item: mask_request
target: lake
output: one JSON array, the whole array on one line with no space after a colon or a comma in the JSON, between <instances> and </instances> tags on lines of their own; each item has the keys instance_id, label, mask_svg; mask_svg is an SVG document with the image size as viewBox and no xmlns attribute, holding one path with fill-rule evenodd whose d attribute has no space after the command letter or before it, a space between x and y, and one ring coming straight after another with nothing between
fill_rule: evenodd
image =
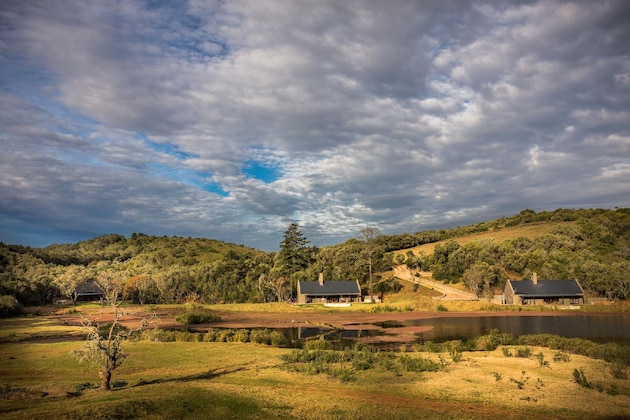
<instances>
[{"instance_id":1,"label":"lake","mask_svg":"<svg viewBox=\"0 0 630 420\"><path fill-rule=\"evenodd\" d=\"M608 314L576 314L557 316L490 316L446 317L427 319L420 319L401 322L387 321L374 324L379 327L394 332L396 328L415 326L430 327L425 331L416 333L418 344L427 341L439 343L451 340L465 340L488 334L493 328L505 333L510 333L516 337L529 334L551 334L571 338L582 338L597 342L616 342L620 344L630 345L630 315ZM279 329L291 340L303 339L325 333L329 330L316 327ZM386 334L383 330L368 329L366 325L366 329L356 329L339 332L332 339L351 339L361 337L367 337Z\"/></svg>"},{"instance_id":2,"label":"lake","mask_svg":"<svg viewBox=\"0 0 630 420\"><path fill-rule=\"evenodd\" d=\"M487 334L493 329L497 329L501 332L510 333L516 336L531 334L551 334L571 338L582 338L597 342L616 342L622 344L630 345L630 315L576 315L561 316L497 316L453 318L440 318L412 321L405 325L424 326L432 326L431 330L417 334L420 342L426 341L441 342L458 339L464 340Z\"/></svg>"}]
</instances>

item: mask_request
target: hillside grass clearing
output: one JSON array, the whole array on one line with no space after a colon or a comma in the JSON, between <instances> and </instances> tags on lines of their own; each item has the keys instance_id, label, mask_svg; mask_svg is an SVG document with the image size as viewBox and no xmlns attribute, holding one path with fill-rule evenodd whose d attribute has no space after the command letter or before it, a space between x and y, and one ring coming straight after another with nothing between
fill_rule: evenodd
<instances>
[{"instance_id":1,"label":"hillside grass clearing","mask_svg":"<svg viewBox=\"0 0 630 420\"><path fill-rule=\"evenodd\" d=\"M463 236L420 245L415 247L401 250L393 251L393 255L401 254L405 255L408 251L412 251L417 255L423 253L427 255L433 254L435 247L444 244L449 241L455 241L461 246L474 241L492 240L501 241L515 239L519 237L523 237L532 239L544 235L549 234L556 228L560 226L570 226L575 224L575 222L536 222L510 227L467 235Z\"/></svg>"}]
</instances>

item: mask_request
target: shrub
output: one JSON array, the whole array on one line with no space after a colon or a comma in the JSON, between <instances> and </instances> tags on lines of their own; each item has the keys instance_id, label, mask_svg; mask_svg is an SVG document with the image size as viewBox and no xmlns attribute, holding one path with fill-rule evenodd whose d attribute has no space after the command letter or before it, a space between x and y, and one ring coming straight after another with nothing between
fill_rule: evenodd
<instances>
[{"instance_id":1,"label":"shrub","mask_svg":"<svg viewBox=\"0 0 630 420\"><path fill-rule=\"evenodd\" d=\"M615 395L619 395L619 391L617 385L615 384L611 384L609 389L606 390L607 394L615 396Z\"/></svg>"},{"instance_id":2,"label":"shrub","mask_svg":"<svg viewBox=\"0 0 630 420\"><path fill-rule=\"evenodd\" d=\"M259 344L279 346L286 345L287 341L286 337L281 333L277 331L265 328L266 329L255 329L251 330L250 335L250 341Z\"/></svg>"},{"instance_id":3,"label":"shrub","mask_svg":"<svg viewBox=\"0 0 630 420\"><path fill-rule=\"evenodd\" d=\"M0 295L0 317L4 317L17 316L21 314L23 310L22 306L14 296L8 295Z\"/></svg>"},{"instance_id":4,"label":"shrub","mask_svg":"<svg viewBox=\"0 0 630 420\"><path fill-rule=\"evenodd\" d=\"M250 331L246 329L240 329L235 332L233 337L234 341L239 342L245 343L250 341Z\"/></svg>"},{"instance_id":5,"label":"shrub","mask_svg":"<svg viewBox=\"0 0 630 420\"><path fill-rule=\"evenodd\" d=\"M172 342L176 341L176 334L174 331L170 331L159 329L152 329L144 332L144 337L149 340L153 341L166 342Z\"/></svg>"},{"instance_id":6,"label":"shrub","mask_svg":"<svg viewBox=\"0 0 630 420\"><path fill-rule=\"evenodd\" d=\"M610 371L612 376L617 379L628 379L627 368L622 362L616 361L611 364L611 366Z\"/></svg>"},{"instance_id":7,"label":"shrub","mask_svg":"<svg viewBox=\"0 0 630 420\"><path fill-rule=\"evenodd\" d=\"M234 341L233 339L234 335L234 331L230 329L219 329L217 333L215 341L220 342L230 342Z\"/></svg>"},{"instance_id":8,"label":"shrub","mask_svg":"<svg viewBox=\"0 0 630 420\"><path fill-rule=\"evenodd\" d=\"M85 383L76 384L72 386L72 390L75 392L81 392L88 389L98 389L100 385L87 382L83 382Z\"/></svg>"},{"instance_id":9,"label":"shrub","mask_svg":"<svg viewBox=\"0 0 630 420\"><path fill-rule=\"evenodd\" d=\"M462 360L462 344L461 340L453 340L455 341L450 341L444 344L448 348L449 354L454 362L458 362Z\"/></svg>"},{"instance_id":10,"label":"shrub","mask_svg":"<svg viewBox=\"0 0 630 420\"><path fill-rule=\"evenodd\" d=\"M516 384L519 390L520 389L524 389L525 385L529 378L525 376L525 371L521 371L522 375L521 375L520 379L510 378L510 381Z\"/></svg>"},{"instance_id":11,"label":"shrub","mask_svg":"<svg viewBox=\"0 0 630 420\"><path fill-rule=\"evenodd\" d=\"M341 382L351 382L356 380L356 378L352 370L348 368L343 367L339 370L334 372L333 376L338 378Z\"/></svg>"},{"instance_id":12,"label":"shrub","mask_svg":"<svg viewBox=\"0 0 630 420\"><path fill-rule=\"evenodd\" d=\"M525 358L529 358L531 355L531 349L528 347L524 347L522 348L518 348L516 351L516 357Z\"/></svg>"},{"instance_id":13,"label":"shrub","mask_svg":"<svg viewBox=\"0 0 630 420\"><path fill-rule=\"evenodd\" d=\"M130 330L123 325L119 323L113 324L112 321L104 324L98 325L99 335L104 338L108 337L112 328L112 325L114 325L114 328L111 334L115 335L128 332Z\"/></svg>"},{"instance_id":14,"label":"shrub","mask_svg":"<svg viewBox=\"0 0 630 420\"><path fill-rule=\"evenodd\" d=\"M566 351L586 356L611 362L617 361L627 366L630 365L630 346L626 346L616 343L596 343L589 340L577 338L568 338L547 334L539 334L535 335L527 335L521 336L518 340L519 344L537 346Z\"/></svg>"},{"instance_id":15,"label":"shrub","mask_svg":"<svg viewBox=\"0 0 630 420\"><path fill-rule=\"evenodd\" d=\"M203 341L208 342L213 342L217 341L217 337L219 332L219 330L213 329L211 329L204 334Z\"/></svg>"},{"instance_id":16,"label":"shrub","mask_svg":"<svg viewBox=\"0 0 630 420\"><path fill-rule=\"evenodd\" d=\"M448 308L441 304L439 304L436 309L437 309L437 312L447 312L448 310Z\"/></svg>"},{"instance_id":17,"label":"shrub","mask_svg":"<svg viewBox=\"0 0 630 420\"><path fill-rule=\"evenodd\" d=\"M434 372L439 370L439 365L431 359L427 358L412 358L407 355L399 356L399 360L403 369L409 372Z\"/></svg>"},{"instance_id":18,"label":"shrub","mask_svg":"<svg viewBox=\"0 0 630 420\"><path fill-rule=\"evenodd\" d=\"M559 351L555 353L553 357L554 362L568 362L571 360L569 354L566 353L561 351Z\"/></svg>"},{"instance_id":19,"label":"shrub","mask_svg":"<svg viewBox=\"0 0 630 420\"><path fill-rule=\"evenodd\" d=\"M218 316L209 312L198 310L193 310L180 315L176 317L176 321L181 324L189 325L193 324L197 324L218 322L222 319Z\"/></svg>"},{"instance_id":20,"label":"shrub","mask_svg":"<svg viewBox=\"0 0 630 420\"><path fill-rule=\"evenodd\" d=\"M272 330L270 333L270 339L271 343L269 343L273 346L280 347L286 345L288 341L286 337L283 334L278 331Z\"/></svg>"},{"instance_id":21,"label":"shrub","mask_svg":"<svg viewBox=\"0 0 630 420\"><path fill-rule=\"evenodd\" d=\"M431 341L426 341L422 344L418 344L414 345L416 351L421 352L425 352L436 353L441 351L441 349L439 345L434 343Z\"/></svg>"},{"instance_id":22,"label":"shrub","mask_svg":"<svg viewBox=\"0 0 630 420\"><path fill-rule=\"evenodd\" d=\"M374 363L374 358L371 353L367 352L355 352L351 361L353 368L358 371L371 369Z\"/></svg>"},{"instance_id":23,"label":"shrub","mask_svg":"<svg viewBox=\"0 0 630 420\"><path fill-rule=\"evenodd\" d=\"M544 354L541 352L539 352L539 353L535 355L536 359L538 362L540 367L549 367L549 362L545 360Z\"/></svg>"},{"instance_id":24,"label":"shrub","mask_svg":"<svg viewBox=\"0 0 630 420\"><path fill-rule=\"evenodd\" d=\"M330 341L324 340L306 340L304 348L307 350L331 350L332 348L332 344Z\"/></svg>"},{"instance_id":25,"label":"shrub","mask_svg":"<svg viewBox=\"0 0 630 420\"><path fill-rule=\"evenodd\" d=\"M575 382L582 387L587 388L594 388L594 384L592 382L588 380L582 368L578 370L576 367L573 372L573 377Z\"/></svg>"},{"instance_id":26,"label":"shrub","mask_svg":"<svg viewBox=\"0 0 630 420\"><path fill-rule=\"evenodd\" d=\"M510 345L514 344L514 338L512 334L508 333L500 333L498 329L491 329L488 334L477 338L474 348L481 351L493 351L497 349L501 345Z\"/></svg>"}]
</instances>

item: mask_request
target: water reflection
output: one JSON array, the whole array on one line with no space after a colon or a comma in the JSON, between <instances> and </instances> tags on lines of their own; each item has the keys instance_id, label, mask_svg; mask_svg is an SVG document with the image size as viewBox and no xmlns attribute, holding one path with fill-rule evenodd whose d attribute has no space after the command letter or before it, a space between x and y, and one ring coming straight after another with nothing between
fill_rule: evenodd
<instances>
[{"instance_id":1,"label":"water reflection","mask_svg":"<svg viewBox=\"0 0 630 420\"><path fill-rule=\"evenodd\" d=\"M372 324L382 328L378 330L370 329L367 324L365 330L358 325L354 325L352 330L341 330L333 331L328 329L316 327L303 327L279 329L292 343L317 336L321 336L328 340L350 344L358 339L396 333L396 328L415 326L422 326L429 327L426 331L416 334L418 344L427 341L439 343L451 340L466 340L487 334L493 329L497 329L501 332L510 333L516 337L528 334L551 334L571 338L582 338L597 342L616 342L621 344L630 345L630 315L579 315L563 316L487 316L453 317L411 320L403 322L389 321Z\"/></svg>"},{"instance_id":2,"label":"water reflection","mask_svg":"<svg viewBox=\"0 0 630 420\"><path fill-rule=\"evenodd\" d=\"M572 316L519 316L497 317L445 318L412 321L407 325L432 326L431 330L418 334L420 342L425 341L441 342L458 339L465 340L489 333L490 329L497 329L502 332L510 333L516 336L531 334L551 334L571 338L582 338L597 342L616 342L622 344L630 345L630 318L626 315L576 315Z\"/></svg>"}]
</instances>

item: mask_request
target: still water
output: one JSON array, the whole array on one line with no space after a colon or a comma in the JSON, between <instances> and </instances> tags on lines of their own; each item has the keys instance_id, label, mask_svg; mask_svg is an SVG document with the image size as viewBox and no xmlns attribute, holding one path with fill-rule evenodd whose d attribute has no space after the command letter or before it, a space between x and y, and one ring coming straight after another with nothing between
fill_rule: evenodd
<instances>
[{"instance_id":1,"label":"still water","mask_svg":"<svg viewBox=\"0 0 630 420\"><path fill-rule=\"evenodd\" d=\"M561 316L488 316L450 317L430 319L421 319L402 322L385 322L375 324L386 329L394 329L407 326L426 326L431 328L427 331L416 334L418 343L429 341L436 343L452 340L466 340L487 334L493 329L516 336L531 334L551 334L571 338L582 338L597 342L616 342L621 344L630 345L630 315L616 315L612 314L598 315L583 315L578 314ZM326 334L327 329L316 328L294 328L280 329L291 340L303 339L321 334ZM349 339L384 334L384 332L367 329L363 330L357 330L337 332L336 339Z\"/></svg>"},{"instance_id":2,"label":"still water","mask_svg":"<svg viewBox=\"0 0 630 420\"><path fill-rule=\"evenodd\" d=\"M622 344L630 345L630 315L575 315L571 316L528 316L449 318L440 318L425 320L417 320L405 325L431 326L432 330L418 334L418 342L427 341L440 342L458 339L464 340L487 334L492 329L497 329L501 332L510 333L515 336L531 334L551 334L571 338L582 338L597 342L616 342Z\"/></svg>"}]
</instances>

